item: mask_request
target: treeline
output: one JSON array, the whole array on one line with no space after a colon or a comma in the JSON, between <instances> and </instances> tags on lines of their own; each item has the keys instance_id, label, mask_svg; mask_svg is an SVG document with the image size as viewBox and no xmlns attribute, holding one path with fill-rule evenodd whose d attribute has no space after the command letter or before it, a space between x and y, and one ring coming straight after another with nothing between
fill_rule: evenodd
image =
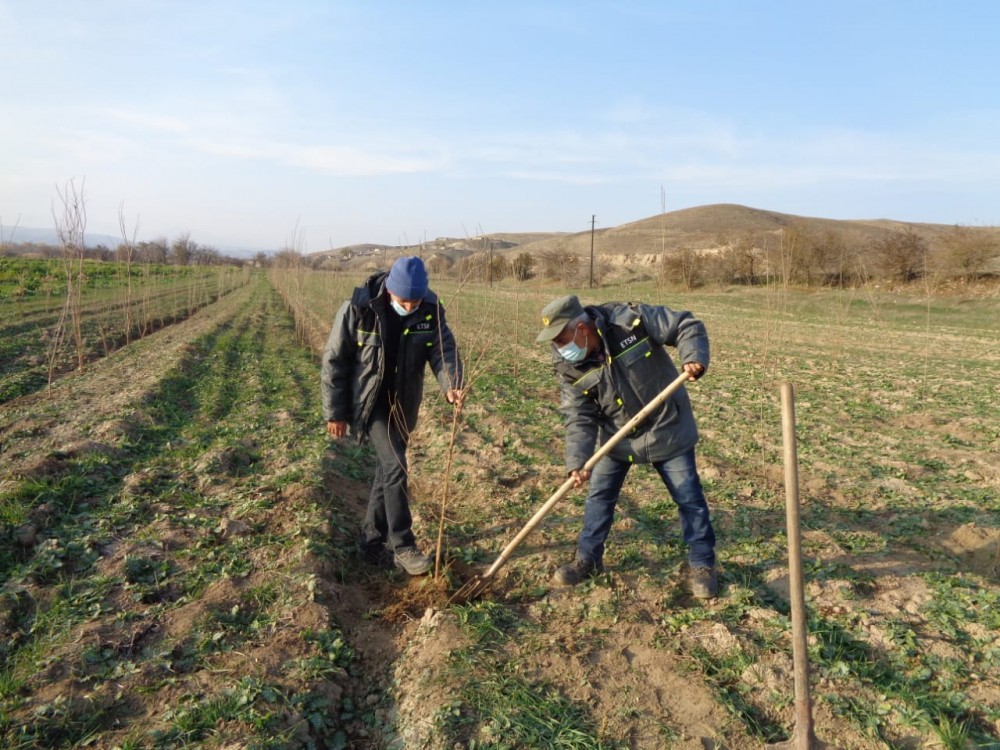
<instances>
[{"instance_id":1,"label":"treeline","mask_svg":"<svg viewBox=\"0 0 1000 750\"><path fill-rule=\"evenodd\" d=\"M503 253L489 247L457 258L443 252L425 253L421 247L400 248L371 258L368 268L387 268L399 253L422 255L432 275L488 283L509 279L520 281L536 278L572 286L624 277L644 277L692 288L708 285L758 285L778 283L806 287L853 287L871 284L945 283L955 281L1000 280L1000 228L958 227L926 237L909 227L871 237L792 226L777 232L750 232L719 236L702 248L662 249L659 245L646 251L638 244L627 254L603 254L598 246L593 267L590 257L565 247L542 250ZM257 265L283 269L328 270L333 265L345 269L344 258L334 259L327 255L308 256L287 248L270 257L255 259Z\"/></svg>"},{"instance_id":2,"label":"treeline","mask_svg":"<svg viewBox=\"0 0 1000 750\"><path fill-rule=\"evenodd\" d=\"M910 227L859 243L835 232L815 232L794 228L784 230L779 236L748 232L709 250L684 250L664 255L659 272L660 280L680 283L690 288L713 283L751 285L777 282L803 286L852 287L870 283L905 284L918 281L975 280L998 276L996 264L1000 257L1000 232L979 228L957 227L932 245Z\"/></svg>"},{"instance_id":3,"label":"treeline","mask_svg":"<svg viewBox=\"0 0 1000 750\"><path fill-rule=\"evenodd\" d=\"M194 241L189 234L184 234L170 242L167 238L159 238L151 241L123 242L113 247L102 244L74 247L73 256L88 260L108 262L128 262L156 265L197 266L213 266L224 265L240 267L253 261L222 254L217 248ZM63 258L66 253L66 246L31 242L9 242L3 243L3 253L13 256L25 256L52 259Z\"/></svg>"},{"instance_id":4,"label":"treeline","mask_svg":"<svg viewBox=\"0 0 1000 750\"><path fill-rule=\"evenodd\" d=\"M872 283L895 284L1000 279L1000 229L957 227L931 242L909 227L865 240L835 232L819 232L796 227L784 229L780 234L749 231L739 235L719 237L711 248L651 251L644 257L659 259L652 265L638 260L642 252L615 256L599 255L592 268L590 258L567 250L549 250L511 255L482 252L454 261L437 255L428 261L429 269L434 273L487 282L510 278L521 280L537 277L570 285L586 283L592 275L596 284L613 275L654 275L661 283L680 284L689 288L715 284L754 285L780 283L809 287L853 287Z\"/></svg>"}]
</instances>

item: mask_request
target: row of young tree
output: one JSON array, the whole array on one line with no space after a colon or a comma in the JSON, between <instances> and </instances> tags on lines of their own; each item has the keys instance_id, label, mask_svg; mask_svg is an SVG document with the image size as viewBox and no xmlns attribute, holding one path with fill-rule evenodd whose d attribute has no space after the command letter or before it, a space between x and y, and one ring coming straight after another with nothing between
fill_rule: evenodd
<instances>
[{"instance_id":1,"label":"row of young tree","mask_svg":"<svg viewBox=\"0 0 1000 750\"><path fill-rule=\"evenodd\" d=\"M208 266L223 265L242 266L248 262L244 259L224 255L218 249L192 240L188 232L171 241L166 238L158 238L151 241L123 242L114 247L101 244L90 246L82 243L77 250L82 259L110 262L120 262L128 258L134 263L186 266ZM66 246L32 242L19 242L8 241L4 243L4 252L16 256L30 256L51 259L61 258L65 254Z\"/></svg>"},{"instance_id":2,"label":"row of young tree","mask_svg":"<svg viewBox=\"0 0 1000 750\"><path fill-rule=\"evenodd\" d=\"M123 343L127 345L134 336L143 336L150 330L149 311L150 284L140 282L138 291L134 268L141 265L148 274L154 264L183 266L204 265L218 266L216 299L234 288L232 276L244 276L237 283L246 283L247 269L240 272L226 266L243 266L245 261L220 255L217 249L195 243L187 232L168 245L166 239L150 242L136 242L137 225L131 232L126 223L123 206L118 209L122 241L115 249L87 246L87 202L84 186L70 180L63 186L57 187L58 203L54 205L53 214L59 244L55 246L38 246L33 254L59 261L61 285L65 295L60 315L52 330L48 355L48 380L52 382L65 343L73 342L77 369L83 369L87 356L87 339L84 328L94 317L90 308L84 303L84 291L91 279L87 272L87 261L108 261L120 279L120 299L107 301L111 307L124 313L121 325ZM0 224L0 260L9 255L24 255L23 246L12 241L16 228L9 233ZM211 296L203 283L201 289L190 286L185 314L210 301ZM106 355L110 349L107 321L96 321ZM192 277L193 283L206 280ZM136 299L137 290L142 296Z\"/></svg>"}]
</instances>

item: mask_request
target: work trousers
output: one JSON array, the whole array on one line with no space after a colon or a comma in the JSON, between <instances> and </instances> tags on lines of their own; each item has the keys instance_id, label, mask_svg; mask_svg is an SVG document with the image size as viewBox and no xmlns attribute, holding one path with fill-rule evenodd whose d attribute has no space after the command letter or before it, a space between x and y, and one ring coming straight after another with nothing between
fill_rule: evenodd
<instances>
[{"instance_id":1,"label":"work trousers","mask_svg":"<svg viewBox=\"0 0 1000 750\"><path fill-rule=\"evenodd\" d=\"M692 567L715 566L715 537L709 515L709 511L695 463L694 448L668 460L651 464L660 476L678 508L683 538L688 548L689 563ZM605 457L598 462L591 475L588 495L585 502L583 529L578 540L578 558L602 562L606 542L609 534L621 488L632 463Z\"/></svg>"},{"instance_id":2,"label":"work trousers","mask_svg":"<svg viewBox=\"0 0 1000 750\"><path fill-rule=\"evenodd\" d=\"M376 455L375 475L371 491L363 529L364 542L370 545L382 543L394 550L415 545L408 493L408 471L406 453L408 442L408 433L401 414L397 410L393 413L388 405L378 406L369 429L369 437Z\"/></svg>"}]
</instances>

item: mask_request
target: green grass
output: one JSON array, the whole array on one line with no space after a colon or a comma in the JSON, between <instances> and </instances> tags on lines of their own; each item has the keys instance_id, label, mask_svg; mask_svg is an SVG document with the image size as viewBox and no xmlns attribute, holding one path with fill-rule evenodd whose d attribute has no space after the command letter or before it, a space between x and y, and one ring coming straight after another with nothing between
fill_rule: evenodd
<instances>
[{"instance_id":1,"label":"green grass","mask_svg":"<svg viewBox=\"0 0 1000 750\"><path fill-rule=\"evenodd\" d=\"M448 707L441 716L447 732L457 737L473 735L476 747L487 748L532 747L552 747L594 750L616 746L598 740L588 722L585 708L569 701L552 686L531 683L521 676L504 671L500 665L491 665L477 681L474 688L470 687L464 692L462 703Z\"/></svg>"},{"instance_id":2,"label":"green grass","mask_svg":"<svg viewBox=\"0 0 1000 750\"><path fill-rule=\"evenodd\" d=\"M569 699L555 686L544 681L532 680L519 673L517 662L507 656L507 650L529 625L519 621L510 609L486 600L455 608L458 623L474 645L456 652L450 658L447 671L459 677L463 683L459 699L443 707L437 717L449 742L465 743L475 748L553 747L595 750L616 747L616 743L599 740L596 726L588 719L585 707Z\"/></svg>"},{"instance_id":3,"label":"green grass","mask_svg":"<svg viewBox=\"0 0 1000 750\"><path fill-rule=\"evenodd\" d=\"M57 296L64 295L66 290L66 271L63 259L42 259L0 256L0 303L16 299L22 301L48 295ZM111 289L120 287L127 282L127 271L131 270L131 277L137 285L152 278L176 280L214 276L217 270L201 266L182 266L159 264L132 264L130 270L123 264L93 260L82 260L82 271L88 289ZM74 261L71 265L74 275L77 267Z\"/></svg>"}]
</instances>

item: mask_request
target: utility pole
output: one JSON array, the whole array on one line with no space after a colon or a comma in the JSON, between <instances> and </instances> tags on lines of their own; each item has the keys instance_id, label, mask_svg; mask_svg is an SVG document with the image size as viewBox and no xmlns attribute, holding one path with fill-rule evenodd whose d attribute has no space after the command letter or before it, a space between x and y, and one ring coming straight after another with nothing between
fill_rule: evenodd
<instances>
[{"instance_id":1,"label":"utility pole","mask_svg":"<svg viewBox=\"0 0 1000 750\"><path fill-rule=\"evenodd\" d=\"M492 290L493 282L493 247L491 238L487 238L486 240L488 260L488 280L489 286Z\"/></svg>"},{"instance_id":2,"label":"utility pole","mask_svg":"<svg viewBox=\"0 0 1000 750\"><path fill-rule=\"evenodd\" d=\"M594 235L596 219L596 215L592 215L591 240L590 265L590 277L589 284L590 288L594 288Z\"/></svg>"}]
</instances>

